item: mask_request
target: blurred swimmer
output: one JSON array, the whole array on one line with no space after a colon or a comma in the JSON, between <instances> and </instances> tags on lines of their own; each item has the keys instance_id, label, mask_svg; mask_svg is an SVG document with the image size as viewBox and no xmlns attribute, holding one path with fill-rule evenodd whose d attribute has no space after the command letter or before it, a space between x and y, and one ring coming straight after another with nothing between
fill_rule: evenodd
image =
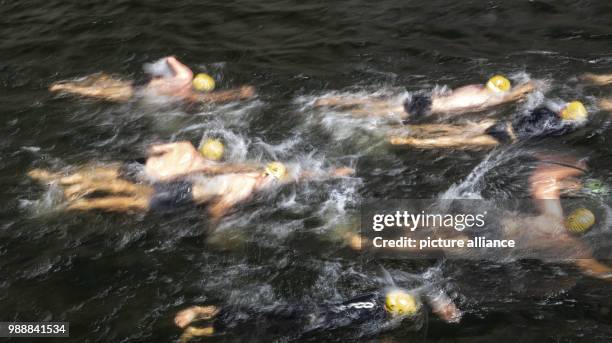
<instances>
[{"instance_id":1,"label":"blurred swimmer","mask_svg":"<svg viewBox=\"0 0 612 343\"><path fill-rule=\"evenodd\" d=\"M138 94L153 98L160 97L165 97L169 99L182 100L192 102L226 102L250 98L254 96L254 88L250 86L244 86L238 89L219 91L213 91L215 87L214 79L206 74L199 74L194 77L192 71L173 56L169 56L144 66L144 70L152 77L147 85L139 89L134 86L133 82L113 77L103 73L98 73L73 81L63 81L52 84L49 89L53 92L60 92L115 102L126 102Z\"/></svg>"},{"instance_id":2,"label":"blurred swimmer","mask_svg":"<svg viewBox=\"0 0 612 343\"><path fill-rule=\"evenodd\" d=\"M579 100L568 103L558 112L545 107L536 108L527 115L518 117L511 121L500 121L486 120L476 123L470 123L462 125L448 124L431 124L411 125L405 126L412 135L406 137L392 136L389 141L393 145L406 145L419 148L457 148L462 149L495 147L500 144L513 143L539 137L557 136L569 133L585 122L588 116L587 110Z\"/></svg>"},{"instance_id":3,"label":"blurred swimmer","mask_svg":"<svg viewBox=\"0 0 612 343\"><path fill-rule=\"evenodd\" d=\"M493 218L486 233L492 238L515 241L514 248L506 252L517 258L547 259L553 257L557 260L570 261L580 268L583 274L612 281L612 269L592 258L592 249L583 242L580 236L584 234L596 224L596 216L587 208L576 208L567 215L564 211L560 198L564 192L580 189L582 185L576 178L584 173L586 165L571 158L553 156L538 156L540 161L529 179L532 198L539 213L535 216L513 213L500 214L500 219ZM422 249L418 246L373 247L373 242L355 233L344 233L343 237L347 245L356 250L369 249L388 251L393 249L399 253L424 255L433 252L443 253L448 256L455 256L460 258L466 254L477 254L477 251L458 247L441 245L433 248ZM435 239L468 241L470 231L435 230ZM432 230L422 230L413 233L410 237L419 240L432 235ZM505 252L495 256L491 251L484 251L485 255L475 255L481 258L506 258ZM483 235L485 231L477 230L473 233L478 237Z\"/></svg>"},{"instance_id":4,"label":"blurred swimmer","mask_svg":"<svg viewBox=\"0 0 612 343\"><path fill-rule=\"evenodd\" d=\"M281 332L277 329L272 330L276 334L284 334L283 339L297 340L340 329L357 335L372 335L397 326L405 319L415 320L423 311L422 298L431 308L432 312L448 323L458 323L463 314L443 291L434 287L428 287L411 290L395 288L378 291L357 297L342 303L318 305L317 304L275 305L262 308L224 308L220 309L215 306L192 306L177 313L174 320L176 325L185 330L181 338L181 342L188 342L192 337L222 335L231 329L237 331L236 326L259 326L253 330L239 330L242 332L263 331L261 326L271 322L277 327L287 328L286 332ZM204 327L188 326L197 321L209 321L208 325ZM364 327L373 327L375 332L364 330Z\"/></svg>"},{"instance_id":5,"label":"blurred swimmer","mask_svg":"<svg viewBox=\"0 0 612 343\"><path fill-rule=\"evenodd\" d=\"M522 99L536 88L533 82L527 82L512 88L509 80L501 75L495 75L484 85L469 85L458 88L447 94L437 95L414 95L401 102L386 99L374 98L360 98L344 96L337 96L323 97L315 102L315 106L332 106L353 108L352 112L356 114L369 115L384 115L395 114L407 119L419 119L430 114L448 114L452 115L482 111L503 104L517 101Z\"/></svg>"},{"instance_id":6,"label":"blurred swimmer","mask_svg":"<svg viewBox=\"0 0 612 343\"><path fill-rule=\"evenodd\" d=\"M32 170L27 174L32 178L41 182L58 184L64 188L64 195L68 202L67 210L103 210L124 212L138 210L165 211L192 204L209 204L209 211L213 219L219 219L236 205L250 199L257 193L273 189L280 185L318 178L322 179L348 176L355 172L350 168L340 168L325 172L298 171L296 176L290 175L285 164L278 162L268 163L265 167L212 165L182 161L180 151L187 144L180 142L175 145L157 147L164 154L161 160L176 161L176 165L155 164L161 168L154 171L153 183L133 182L122 171L120 166L85 169L66 176L39 169ZM152 171L152 163L147 162L146 172ZM218 175L210 176L211 171Z\"/></svg>"},{"instance_id":7,"label":"blurred swimmer","mask_svg":"<svg viewBox=\"0 0 612 343\"><path fill-rule=\"evenodd\" d=\"M578 266L584 274L595 277L612 281L612 268L599 262L592 257L592 250L580 240L580 236L590 229L595 223L595 216L591 211L585 208L579 208L566 215L560 200L561 194L565 187L576 188L575 183L570 179L584 173L586 167L583 162L577 163L568 159L554 158L558 161L545 161L538 166L530 178L532 196L539 211L539 215L523 219L507 218L503 221L504 235L511 238L516 237L518 244L527 244L530 248L541 249L553 249L559 258L566 256Z\"/></svg>"}]
</instances>

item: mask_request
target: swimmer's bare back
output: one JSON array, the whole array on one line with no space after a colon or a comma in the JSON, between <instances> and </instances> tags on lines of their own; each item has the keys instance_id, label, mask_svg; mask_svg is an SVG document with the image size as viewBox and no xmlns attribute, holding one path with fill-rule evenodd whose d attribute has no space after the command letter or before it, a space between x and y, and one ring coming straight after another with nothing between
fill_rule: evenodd
<instances>
[{"instance_id":1,"label":"swimmer's bare back","mask_svg":"<svg viewBox=\"0 0 612 343\"><path fill-rule=\"evenodd\" d=\"M156 181L171 181L192 174L223 174L256 171L262 167L252 164L221 163L205 159L189 141L180 141L178 142L152 145L149 149L145 169L146 176L151 180Z\"/></svg>"},{"instance_id":2,"label":"swimmer's bare back","mask_svg":"<svg viewBox=\"0 0 612 343\"><path fill-rule=\"evenodd\" d=\"M514 87L505 94L495 94L482 85L470 85L461 87L454 90L448 95L432 97L431 113L436 114L462 114L470 112L477 112L485 110L507 103L518 101L522 99L528 94L532 92L536 89L534 82L527 82Z\"/></svg>"}]
</instances>

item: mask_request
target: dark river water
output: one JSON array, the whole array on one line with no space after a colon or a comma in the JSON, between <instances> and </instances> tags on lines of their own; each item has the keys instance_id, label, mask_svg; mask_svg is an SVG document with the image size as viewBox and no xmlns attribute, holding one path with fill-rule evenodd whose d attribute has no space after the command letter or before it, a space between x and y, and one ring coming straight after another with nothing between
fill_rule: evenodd
<instances>
[{"instance_id":1,"label":"dark river water","mask_svg":"<svg viewBox=\"0 0 612 343\"><path fill-rule=\"evenodd\" d=\"M174 313L190 305L201 304L260 306L282 303L337 303L386 285L380 267L395 275L436 270L452 298L465 313L462 323L449 326L431 314L419 325L405 324L395 329L359 339L386 342L505 342L606 342L612 340L612 284L581 275L572 266L532 261L500 264L473 261L371 260L341 244L337 236L342 229L358 227L360 202L367 198L514 198L528 197L523 166L517 156L526 151L507 148L477 152L392 149L384 141L386 126L379 121L311 107L314 98L334 92L394 94L482 82L497 72L516 80L543 79L547 87L524 102L493 111L487 115L510 115L550 101L582 99L591 112L590 122L574 134L538 143L547 149L588 158L589 176L612 180L612 114L597 109L597 99L612 95L612 88L585 86L575 78L585 72L612 73L612 4L609 0L539 1L409 1L386 0L298 1L294 0L162 1L10 1L0 1L0 321L70 321L70 339L38 339L34 342L176 342L182 332L173 325ZM288 160L306 167L354 166L358 172L352 178L290 186L240 207L212 230L204 209L191 209L163 215L61 212L58 192L30 181L25 174L31 168L61 169L82 164L120 161L141 156L151 142L189 140L196 144L208 134L224 137L232 160ZM254 100L215 106L154 105L137 102L114 104L50 94L48 84L102 71L145 82L142 64L173 54L195 71L205 71L215 76L221 89L251 83L259 94ZM272 338L238 331L201 341L268 341ZM319 336L318 341L351 340L339 334Z\"/></svg>"}]
</instances>

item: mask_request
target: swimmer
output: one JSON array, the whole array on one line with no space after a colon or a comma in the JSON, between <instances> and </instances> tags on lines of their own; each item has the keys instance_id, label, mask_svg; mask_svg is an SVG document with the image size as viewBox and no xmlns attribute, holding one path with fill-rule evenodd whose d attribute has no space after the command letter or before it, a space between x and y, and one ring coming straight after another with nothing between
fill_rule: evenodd
<instances>
[{"instance_id":1,"label":"swimmer","mask_svg":"<svg viewBox=\"0 0 612 343\"><path fill-rule=\"evenodd\" d=\"M612 281L612 268L592 258L592 250L581 241L580 236L589 230L597 221L594 215L589 209L581 208L565 214L560 199L562 194L580 189L582 186L577 177L584 173L586 167L583 162L578 163L571 158L563 158L556 156L538 156L540 162L529 179L532 198L539 213L534 216L526 216L513 213L503 215L498 225L490 223L490 227L496 231L487 231L488 236L495 236L501 240L515 240L515 247L508 252L519 258L532 258L540 256L554 256L559 259L572 262L586 275ZM394 250L399 253L414 254L421 256L428 256L433 253L443 253L448 256L460 256L471 252L456 247L444 248L431 248L421 249L419 245L394 247L374 248L374 242L358 234L349 232L342 234L346 244L354 250L361 250L366 247L375 251L389 251ZM436 230L435 237L445 240L459 240L466 241L470 238L467 231L460 232L448 228L444 230ZM433 234L431 230L417 230L409 236L414 239L422 239ZM484 233L478 230L473 233L478 236Z\"/></svg>"},{"instance_id":2,"label":"swimmer","mask_svg":"<svg viewBox=\"0 0 612 343\"><path fill-rule=\"evenodd\" d=\"M189 68L177 60L174 56L170 56L153 63L145 65L145 69L152 78L147 85L139 89L133 85L133 82L110 76L104 73L98 73L73 81L64 81L53 83L49 88L51 92L59 92L100 99L113 102L127 102L139 93L148 97L166 97L170 99L182 100L190 102L206 102L221 103L250 98L254 96L254 89L250 86L245 86L235 89L220 91L213 91L215 86L214 81L211 77L205 74L199 74L194 78L193 73Z\"/></svg>"},{"instance_id":3,"label":"swimmer","mask_svg":"<svg viewBox=\"0 0 612 343\"><path fill-rule=\"evenodd\" d=\"M568 255L568 260L573 262L585 275L612 281L612 268L592 258L592 250L581 241L579 235L585 232L595 224L595 217L589 209L578 209L569 214L565 213L560 200L563 188L568 186L572 188L576 187L574 182L565 182L584 173L586 167L583 162L577 163L568 159L554 158L559 162L551 161L545 161L538 166L530 178L532 197L536 203L539 215L522 219L512 218L506 218L503 222L504 236L511 238L517 238L517 245L524 243L535 249L552 249L558 252L556 256Z\"/></svg>"},{"instance_id":4,"label":"swimmer","mask_svg":"<svg viewBox=\"0 0 612 343\"><path fill-rule=\"evenodd\" d=\"M332 106L353 108L352 112L356 114L375 115L398 115L402 118L411 119L419 119L430 114L442 114L455 115L472 112L478 112L507 103L518 101L522 99L536 88L534 82L529 82L513 87L508 79L497 74L484 85L469 85L458 88L447 94L439 95L415 95L401 102L387 99L373 98L329 97L323 97L315 102L314 106Z\"/></svg>"},{"instance_id":5,"label":"swimmer","mask_svg":"<svg viewBox=\"0 0 612 343\"><path fill-rule=\"evenodd\" d=\"M226 171L223 165L214 166L213 170L221 175L206 175L201 165L184 164L178 167L168 165L164 173L157 173L162 181L156 181L151 184L130 181L121 171L119 167L98 167L64 176L60 173L54 173L36 168L28 173L31 178L44 183L55 183L63 187L68 210L101 210L122 212L141 211L164 211L191 204L208 204L211 217L216 220L221 218L236 205L251 199L255 194L275 188L280 185L312 179L336 178L351 175L354 171L350 168L339 168L326 172L317 172L303 171L292 177L283 163L271 162L263 168L258 168L252 171L238 171L244 166L229 166ZM176 155L171 152L167 160L175 160ZM167 147L162 147L162 153L167 153ZM181 147L186 145L180 144L174 147ZM176 179L181 174L184 178Z\"/></svg>"},{"instance_id":6,"label":"swimmer","mask_svg":"<svg viewBox=\"0 0 612 343\"><path fill-rule=\"evenodd\" d=\"M558 112L545 107L536 108L525 116L519 116L511 121L500 121L486 120L479 122L460 125L450 124L434 124L408 125L404 128L410 131L411 136L392 136L389 142L393 145L405 145L420 148L447 148L468 149L489 148L508 143L513 143L539 137L563 135L572 131L578 126L584 123L589 115L581 101L573 101L568 103Z\"/></svg>"},{"instance_id":7,"label":"swimmer","mask_svg":"<svg viewBox=\"0 0 612 343\"><path fill-rule=\"evenodd\" d=\"M388 323L399 325L402 320L409 319L414 320L423 310L421 299L425 300L435 314L447 323L457 323L463 314L445 293L439 289L432 287L409 290L396 288L379 291L357 297L342 303L323 305L275 305L261 309L253 308L218 308L214 306L192 306L177 313L174 320L175 324L184 331L180 341L187 343L192 337L222 335L230 329L235 330L239 326L274 324L275 333L279 334L277 327L288 328L283 334L290 336L289 340L297 340L336 330L344 329L344 331L359 335L361 326L376 327L377 332L392 327ZM209 322L205 327L189 326L196 321ZM253 330L239 330L244 332ZM375 334L369 331L369 335Z\"/></svg>"}]
</instances>

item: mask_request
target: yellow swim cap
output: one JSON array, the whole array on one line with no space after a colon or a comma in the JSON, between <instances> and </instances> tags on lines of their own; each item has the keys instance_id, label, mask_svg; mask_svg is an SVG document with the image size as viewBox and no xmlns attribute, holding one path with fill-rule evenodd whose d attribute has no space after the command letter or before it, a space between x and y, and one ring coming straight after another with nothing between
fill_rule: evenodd
<instances>
[{"instance_id":1,"label":"yellow swim cap","mask_svg":"<svg viewBox=\"0 0 612 343\"><path fill-rule=\"evenodd\" d=\"M265 173L272 176L276 179L279 180L285 177L287 173L287 170L284 164L280 162L271 162L266 165L265 169Z\"/></svg>"},{"instance_id":2,"label":"yellow swim cap","mask_svg":"<svg viewBox=\"0 0 612 343\"><path fill-rule=\"evenodd\" d=\"M561 118L565 120L583 120L587 118L588 114L586 109L583 104L579 101L572 101L566 105L564 109L560 113Z\"/></svg>"},{"instance_id":3,"label":"yellow swim cap","mask_svg":"<svg viewBox=\"0 0 612 343\"><path fill-rule=\"evenodd\" d=\"M387 293L385 301L385 310L392 315L409 315L411 316L416 314L420 308L419 304L414 296L402 290L394 290Z\"/></svg>"},{"instance_id":4,"label":"yellow swim cap","mask_svg":"<svg viewBox=\"0 0 612 343\"><path fill-rule=\"evenodd\" d=\"M193 87L197 90L199 91L208 92L213 91L215 88L215 81L210 75L202 73L198 73L194 78L192 82Z\"/></svg>"},{"instance_id":5,"label":"yellow swim cap","mask_svg":"<svg viewBox=\"0 0 612 343\"><path fill-rule=\"evenodd\" d=\"M224 146L221 141L217 139L213 139L209 138L201 145L199 150L202 155L207 159L214 161L220 161L224 154Z\"/></svg>"},{"instance_id":6,"label":"yellow swim cap","mask_svg":"<svg viewBox=\"0 0 612 343\"><path fill-rule=\"evenodd\" d=\"M567 218L565 222L566 229L572 233L576 234L583 233L590 229L595 223L595 215L589 210L585 208L580 208L573 211Z\"/></svg>"},{"instance_id":7,"label":"yellow swim cap","mask_svg":"<svg viewBox=\"0 0 612 343\"><path fill-rule=\"evenodd\" d=\"M510 90L511 86L511 82L505 77L500 75L496 75L491 78L487 81L486 87L493 92L498 93L502 93Z\"/></svg>"}]
</instances>

